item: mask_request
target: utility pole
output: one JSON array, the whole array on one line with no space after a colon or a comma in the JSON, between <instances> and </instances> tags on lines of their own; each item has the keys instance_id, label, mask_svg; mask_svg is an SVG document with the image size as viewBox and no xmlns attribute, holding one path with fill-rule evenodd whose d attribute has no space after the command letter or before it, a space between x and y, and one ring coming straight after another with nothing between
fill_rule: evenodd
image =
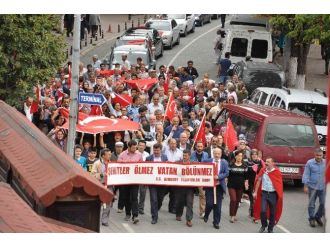
<instances>
[{"instance_id":1,"label":"utility pole","mask_svg":"<svg viewBox=\"0 0 330 247\"><path fill-rule=\"evenodd\" d=\"M74 158L74 150L76 134L76 127L78 112L78 83L79 85L78 79L80 56L80 24L81 14L75 14L74 17L73 43L72 66L71 90L70 95L71 99L70 103L69 126L68 136L67 149L67 154Z\"/></svg>"}]
</instances>

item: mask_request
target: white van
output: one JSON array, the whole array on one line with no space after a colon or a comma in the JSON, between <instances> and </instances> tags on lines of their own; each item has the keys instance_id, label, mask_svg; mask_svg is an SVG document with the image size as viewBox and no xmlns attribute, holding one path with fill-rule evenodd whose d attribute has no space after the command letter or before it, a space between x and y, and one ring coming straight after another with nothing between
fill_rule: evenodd
<instances>
[{"instance_id":1,"label":"white van","mask_svg":"<svg viewBox=\"0 0 330 247\"><path fill-rule=\"evenodd\" d=\"M281 108L299 114L311 117L313 120L317 130L319 142L323 151L325 151L326 140L327 132L327 115L328 99L326 93L318 89L314 89L314 91L309 90L281 88L260 87L254 90L249 100L246 101L246 103L262 105L266 105Z\"/></svg>"},{"instance_id":2,"label":"white van","mask_svg":"<svg viewBox=\"0 0 330 247\"><path fill-rule=\"evenodd\" d=\"M271 34L266 27L259 26L237 25L231 25L229 29L226 30L226 35L224 39L224 46L223 55L227 52L231 53L230 59L232 63L236 63L240 61L245 59L248 55L252 61L259 62L271 63L273 59L272 46L272 41Z\"/></svg>"}]
</instances>

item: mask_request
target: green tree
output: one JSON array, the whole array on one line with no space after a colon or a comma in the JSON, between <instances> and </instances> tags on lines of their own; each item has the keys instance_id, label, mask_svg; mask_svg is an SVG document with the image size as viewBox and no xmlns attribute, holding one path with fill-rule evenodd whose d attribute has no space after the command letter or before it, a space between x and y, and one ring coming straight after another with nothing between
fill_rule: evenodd
<instances>
[{"instance_id":1,"label":"green tree","mask_svg":"<svg viewBox=\"0 0 330 247\"><path fill-rule=\"evenodd\" d=\"M306 71L307 57L309 52L310 46L315 40L319 40L320 42L327 43L330 41L330 15L314 14L291 14L287 15L271 15L270 21L275 31L280 31L285 33L290 40L290 62L296 61L296 75L292 75L289 70L289 77L293 77L293 79L288 77L290 85L299 88L305 88L305 77ZM289 69L294 66L288 66Z\"/></svg>"},{"instance_id":2,"label":"green tree","mask_svg":"<svg viewBox=\"0 0 330 247\"><path fill-rule=\"evenodd\" d=\"M65 49L65 41L63 36L58 34L54 31L59 26L60 16L56 15L0 15L0 99L5 101L10 105L18 107L20 106L23 98L28 95L33 95L33 86L46 81L53 76L57 69L65 60L64 47Z\"/></svg>"}]
</instances>

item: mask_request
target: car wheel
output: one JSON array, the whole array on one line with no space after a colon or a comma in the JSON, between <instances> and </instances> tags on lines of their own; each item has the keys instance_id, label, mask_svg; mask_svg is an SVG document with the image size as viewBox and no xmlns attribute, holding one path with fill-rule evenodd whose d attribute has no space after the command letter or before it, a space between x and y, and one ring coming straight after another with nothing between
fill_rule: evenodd
<instances>
[{"instance_id":1,"label":"car wheel","mask_svg":"<svg viewBox=\"0 0 330 247\"><path fill-rule=\"evenodd\" d=\"M170 49L174 48L173 47L173 38L172 38L169 48Z\"/></svg>"},{"instance_id":2,"label":"car wheel","mask_svg":"<svg viewBox=\"0 0 330 247\"><path fill-rule=\"evenodd\" d=\"M194 24L191 30L191 33L194 33L195 31L195 24Z\"/></svg>"},{"instance_id":3,"label":"car wheel","mask_svg":"<svg viewBox=\"0 0 330 247\"><path fill-rule=\"evenodd\" d=\"M179 35L177 40L176 45L179 45L180 43L180 35Z\"/></svg>"},{"instance_id":4,"label":"car wheel","mask_svg":"<svg viewBox=\"0 0 330 247\"><path fill-rule=\"evenodd\" d=\"M187 28L186 26L183 34L183 37L186 37L187 35Z\"/></svg>"},{"instance_id":5,"label":"car wheel","mask_svg":"<svg viewBox=\"0 0 330 247\"><path fill-rule=\"evenodd\" d=\"M159 56L160 57L164 56L163 55L164 47L162 44L161 48L161 52Z\"/></svg>"}]
</instances>

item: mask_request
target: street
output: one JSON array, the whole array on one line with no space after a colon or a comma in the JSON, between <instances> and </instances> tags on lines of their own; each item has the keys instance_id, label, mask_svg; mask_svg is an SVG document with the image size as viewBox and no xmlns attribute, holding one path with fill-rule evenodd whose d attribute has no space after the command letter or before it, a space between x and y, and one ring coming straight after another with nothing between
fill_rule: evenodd
<instances>
[{"instance_id":1,"label":"street","mask_svg":"<svg viewBox=\"0 0 330 247\"><path fill-rule=\"evenodd\" d=\"M248 201L243 199L237 214L239 220L234 223L229 223L229 196L225 195L222 205L222 212L220 226L219 230L214 229L212 223L212 211L207 224L199 216L198 207L199 200L197 195L194 199L194 210L193 225L191 228L186 226L185 215L185 209L184 211L181 222L176 221L174 214L170 214L167 210L168 200L168 196L165 197L163 205L159 212L159 219L157 224L153 225L151 223L150 203L149 196L149 191L147 191L145 206L144 215L139 215L140 221L136 226L130 221L124 221L125 212L117 213L117 201L115 202L110 214L110 222L108 227L101 226L101 232L106 233L135 233L214 233L218 232L223 233L257 233L260 227L260 223L255 225L248 216L248 212L249 206ZM296 188L290 183L286 183L284 187L284 200L282 216L279 223L274 229L274 233L320 233L324 232L324 227L319 227L311 228L308 223L307 216L307 195L303 193L302 188Z\"/></svg>"},{"instance_id":2,"label":"street","mask_svg":"<svg viewBox=\"0 0 330 247\"><path fill-rule=\"evenodd\" d=\"M169 232L174 233L178 232L187 233L212 233L216 232L227 233L256 233L260 227L260 223L256 226L248 216L248 211L249 205L244 199L238 211L238 221L234 224L229 222L229 198L227 194L223 200L222 213L222 217L219 230L214 229L212 225L212 212L207 223L199 218L198 205L198 197L195 195L194 204L194 210L193 227L190 228L185 225L185 211L181 222L175 221L175 215L168 213L167 209L168 199L167 195L159 214L159 219L157 225L151 225L149 191L147 191L147 195L145 203L145 214L140 216L140 222L136 225L124 220L125 213L117 213L117 200L111 210L109 227L102 226L101 232L107 232L111 233L120 232L128 232L159 233ZM219 28L220 20L214 20L210 23L202 27L196 27L195 33L189 34L186 38L181 38L181 42L179 46L174 46L172 50L165 50L164 56L157 60L157 70L160 65L186 66L187 60L193 60L195 66L198 70L200 76L197 80L205 73L209 74L211 79L215 79L216 69L215 61L216 57L213 51L213 41L216 36L216 30ZM302 188L295 187L290 183L286 183L284 189L284 201L282 217L274 232L279 233L319 233L324 232L324 227L311 228L308 223L307 217L308 215L307 210L308 196L302 192ZM109 58L110 47L114 42L114 39L105 44L94 49L81 58L85 65L91 62L91 58L94 54L98 54L101 59ZM317 85L309 83L305 84L310 88L317 87L324 89L318 80ZM322 68L317 68L317 70L322 70Z\"/></svg>"}]
</instances>

